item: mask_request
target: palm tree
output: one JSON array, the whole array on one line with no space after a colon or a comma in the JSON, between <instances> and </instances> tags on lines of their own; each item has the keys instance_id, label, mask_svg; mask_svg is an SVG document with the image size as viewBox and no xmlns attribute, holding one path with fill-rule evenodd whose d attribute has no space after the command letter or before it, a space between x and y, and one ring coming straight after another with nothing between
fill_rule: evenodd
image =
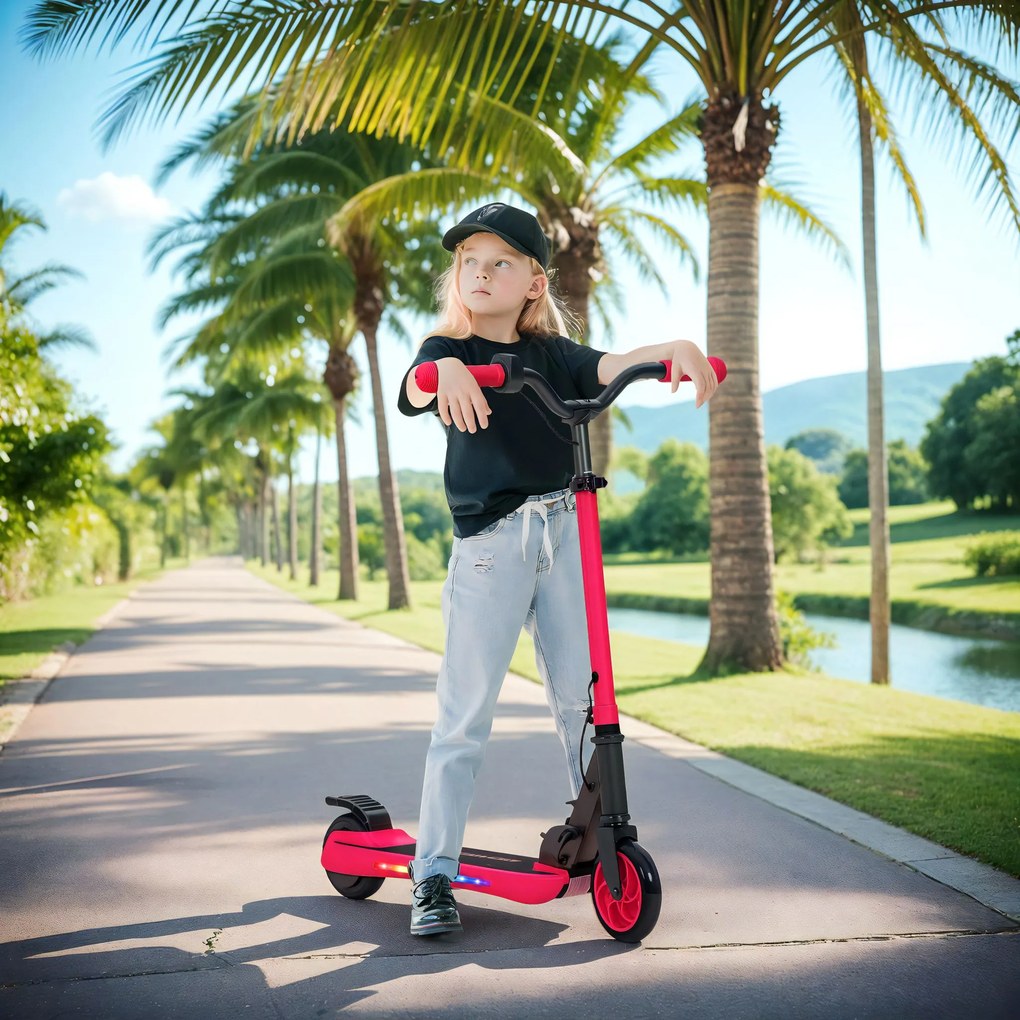
<instances>
[{"instance_id":1,"label":"palm tree","mask_svg":"<svg viewBox=\"0 0 1020 1020\"><path fill-rule=\"evenodd\" d=\"M63 264L51 263L19 276L13 276L10 269L5 266L6 257L18 239L19 232L33 228L45 231L47 227L43 219L25 205L10 201L4 192L0 192L0 331L9 324L24 319L29 304L48 291L72 279L85 279L80 272ZM33 329L40 352L71 346L95 350L97 346L86 330L79 326L63 325L44 332Z\"/></svg>"},{"instance_id":2,"label":"palm tree","mask_svg":"<svg viewBox=\"0 0 1020 1020\"><path fill-rule=\"evenodd\" d=\"M869 536L871 568L870 608L871 650L871 683L889 684L890 570L890 540L888 518L888 486L880 328L875 199L874 148L877 141L888 153L910 199L922 237L925 232L925 218L918 186L909 170L890 116L888 104L873 77L868 41L863 30L865 14L856 3L845 3L837 10L830 32L843 37L834 54L850 85L857 120L861 170L863 269L866 314ZM984 179L996 182L995 203L1006 208L1014 226L1020 229L1020 210L1000 155L986 132L987 110L1004 115L1007 124L1020 102L1015 86L987 66L946 43L933 54L909 22L890 21L871 36L875 44L893 50L893 59L886 62L895 76L910 83L913 91L926 97L917 110L936 130L946 118L957 122L960 140L975 149L971 171L988 164ZM970 80L964 91L947 73L947 68L962 69ZM962 14L980 22L983 12L970 10ZM1000 21L995 27L1000 37L1004 26Z\"/></svg>"},{"instance_id":3,"label":"palm tree","mask_svg":"<svg viewBox=\"0 0 1020 1020\"><path fill-rule=\"evenodd\" d=\"M310 425L322 428L324 407L318 397L317 384L309 379L301 364L288 366L280 375L265 372L250 364L238 368L230 376L220 379L211 393L189 395L194 407L192 426L197 437L213 445L233 444L230 437L250 436L258 446L263 471L262 524L264 537L266 505L268 501L276 502L276 493L272 483L274 453L278 450L282 453L288 480L289 514L292 535L296 535L296 509L293 473L293 457L297 436ZM282 544L277 515L274 526L278 570L282 568ZM296 561L291 556L292 577L296 575ZM263 565L267 559L263 543Z\"/></svg>"},{"instance_id":4,"label":"palm tree","mask_svg":"<svg viewBox=\"0 0 1020 1020\"><path fill-rule=\"evenodd\" d=\"M172 223L155 237L150 249L156 261L181 246L201 244L180 262L189 272L190 287L167 304L160 318L164 326L174 315L217 307L221 310L192 336L183 338L177 365L205 358L213 367L214 378L255 357L269 360L307 339L327 342L327 356L322 378L333 400L338 463L340 599L357 599L358 555L354 500L348 472L345 430L349 399L357 387L357 367L347 351L355 335L349 312L354 288L348 265L324 246L317 226L304 227L302 215L296 216L299 226L282 226L282 237L261 219L252 227L240 213L222 213L211 208ZM322 536L317 517L313 523L315 550ZM223 236L233 229L229 242Z\"/></svg>"},{"instance_id":5,"label":"palm tree","mask_svg":"<svg viewBox=\"0 0 1020 1020\"><path fill-rule=\"evenodd\" d=\"M400 0L339 0L310 10L284 5L246 6L192 25L168 44L113 105L106 119L109 140L148 114L163 113L248 72L262 73L265 110L252 120L252 140L278 124L293 139L332 123L430 145L468 166L478 157L477 140L483 131L481 95L512 102L529 79L544 40L597 39L611 21L628 26L643 47L634 64L661 45L692 69L704 91L701 130L709 193L708 347L731 365L728 383L713 401L710 416L712 527L712 597L710 638L703 665L707 671L777 669L783 662L774 595L772 536L759 381L757 329L759 192L780 126L775 94L790 71L847 39L876 30L885 22L924 18L945 5L937 0L891 3L886 0L862 0L863 26L834 34L828 30L841 0L768 4L739 0L723 4L680 2L669 11L649 2L613 6L594 0L546 3L540 16L526 3L453 0L440 4ZM38 54L72 48L115 24L119 39L134 27L156 27L179 5L173 0L142 5L130 0L113 0L101 9L92 3L42 0L30 16L27 41ZM499 166L511 141L489 135L484 155ZM514 30L514 47L478 46L479 38L494 42L496 25ZM438 118L450 102L459 113L431 140ZM573 62L578 81L585 76L584 52ZM547 83L536 86L536 111L540 109Z\"/></svg>"},{"instance_id":6,"label":"palm tree","mask_svg":"<svg viewBox=\"0 0 1020 1020\"><path fill-rule=\"evenodd\" d=\"M410 604L410 581L397 482L390 460L388 432L378 353L378 330L387 306L425 310L431 298L427 285L430 252L434 258L438 242L422 243L416 235L427 232L420 226L397 221L353 217L329 236L336 250L345 258L353 281L352 301L342 316L344 328L329 349L326 374L334 393L343 391L357 380L347 349L350 342L348 322L364 337L372 392L390 609L403 608ZM241 252L251 250L253 238L273 236L286 229L289 237L310 237L322 230L326 217L338 210L348 198L370 186L375 180L407 170L421 156L404 144L336 131L312 136L291 147L266 145L246 161L232 164L230 178L209 206L216 212L229 202L258 202L257 209L225 232L211 250L214 271L224 268ZM208 132L194 151L206 157L233 150L236 125L229 119ZM409 240L419 244L419 258L410 261L405 258ZM243 123L247 112L242 103L234 118ZM284 272L279 285L286 287L285 278L298 279ZM346 464L342 464L341 479L346 477Z\"/></svg>"},{"instance_id":7,"label":"palm tree","mask_svg":"<svg viewBox=\"0 0 1020 1020\"><path fill-rule=\"evenodd\" d=\"M531 203L547 234L553 238L556 290L582 326L589 322L594 303L608 332L613 330L611 307L620 298L611 268L623 258L633 262L642 280L668 292L667 282L644 242L644 234L651 233L681 262L689 262L696 276L698 267L687 238L671 223L671 215L685 208L707 209L708 190L703 180L656 174L656 163L696 138L700 109L695 103L659 124L625 148L616 144L636 95L661 97L636 71L627 80L632 88L608 87L593 98L583 87L571 96L558 92L551 109L535 119L496 100L482 99L487 130L518 140L504 165L475 170L446 166L429 166L382 179L354 196L328 225L339 233L351 217L381 218L399 211L437 210L485 199L506 190ZM824 242L841 260L846 260L845 248L832 231L796 198L763 182L761 199ZM606 474L612 458L611 418L603 414L591 424L592 456L597 472ZM602 54L608 80L620 81L623 70L616 64L615 45L607 44Z\"/></svg>"}]
</instances>

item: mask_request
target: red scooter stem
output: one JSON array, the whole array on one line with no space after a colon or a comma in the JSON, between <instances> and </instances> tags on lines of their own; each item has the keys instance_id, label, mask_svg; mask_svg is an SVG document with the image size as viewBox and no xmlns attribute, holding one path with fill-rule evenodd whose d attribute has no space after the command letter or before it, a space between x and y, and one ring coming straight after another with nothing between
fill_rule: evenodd
<instances>
[{"instance_id":1,"label":"red scooter stem","mask_svg":"<svg viewBox=\"0 0 1020 1020\"><path fill-rule=\"evenodd\" d=\"M619 724L619 718L613 674L597 499L595 492L579 491L575 494L580 542L580 550L591 669L598 679L593 688L593 720L596 726Z\"/></svg>"}]
</instances>

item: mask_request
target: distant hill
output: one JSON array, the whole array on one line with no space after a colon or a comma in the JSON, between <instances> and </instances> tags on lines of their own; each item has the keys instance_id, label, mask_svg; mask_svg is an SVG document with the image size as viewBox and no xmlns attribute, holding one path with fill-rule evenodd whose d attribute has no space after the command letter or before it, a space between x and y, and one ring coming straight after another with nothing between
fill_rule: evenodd
<instances>
[{"instance_id":1,"label":"distant hill","mask_svg":"<svg viewBox=\"0 0 1020 1020\"><path fill-rule=\"evenodd\" d=\"M763 393L763 407L766 444L784 445L790 437L810 428L830 428L845 434L855 446L866 447L866 373L860 372L810 379ZM884 373L885 419L887 440L905 439L910 446L917 446L923 436L927 422L934 416L944 395L971 367L970 361L898 370ZM659 407L625 406L624 410L633 425L631 431L618 421L614 427L614 442L621 446L633 446L651 454L667 436L707 447L708 418L704 412L695 410L692 402L677 405Z\"/></svg>"}]
</instances>

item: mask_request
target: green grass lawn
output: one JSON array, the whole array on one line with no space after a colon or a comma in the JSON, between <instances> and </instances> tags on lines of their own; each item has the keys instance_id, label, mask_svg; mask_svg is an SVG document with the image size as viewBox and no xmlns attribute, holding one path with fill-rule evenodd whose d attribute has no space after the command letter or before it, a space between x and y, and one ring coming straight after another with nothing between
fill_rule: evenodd
<instances>
[{"instance_id":1,"label":"green grass lawn","mask_svg":"<svg viewBox=\"0 0 1020 1020\"><path fill-rule=\"evenodd\" d=\"M161 572L157 566L140 571L132 580L95 587L82 587L58 594L0 606L0 689L6 681L27 676L56 648L66 642L81 644L94 633L96 620L116 605L140 584L157 576ZM175 560L167 566L180 565Z\"/></svg>"},{"instance_id":2,"label":"green grass lawn","mask_svg":"<svg viewBox=\"0 0 1020 1020\"><path fill-rule=\"evenodd\" d=\"M1020 876L1020 715L916 694L809 674L745 674L710 680L692 680L702 649L614 632L614 669L621 708L630 714ZM440 581L412 583L413 610L386 611L386 581L362 582L358 602L337 602L337 572L327 573L319 590L310 589L302 578L292 583L273 568L250 567L254 573L339 615L441 652ZM510 668L537 681L529 639L523 634Z\"/></svg>"},{"instance_id":3,"label":"green grass lawn","mask_svg":"<svg viewBox=\"0 0 1020 1020\"><path fill-rule=\"evenodd\" d=\"M927 605L954 613L977 613L1010 616L1020 625L1020 578L975 578L962 561L969 539L979 532L1020 529L1020 516L954 512L951 502L890 508L890 523L892 568L890 582L892 602L922 608ZM794 596L867 600L871 588L866 510L850 511L856 532L846 544L830 550L825 565L781 563L776 568L776 585ZM633 557L607 558L606 581L609 596L631 594L688 599L707 604L710 592L710 570L708 562L633 562Z\"/></svg>"}]
</instances>

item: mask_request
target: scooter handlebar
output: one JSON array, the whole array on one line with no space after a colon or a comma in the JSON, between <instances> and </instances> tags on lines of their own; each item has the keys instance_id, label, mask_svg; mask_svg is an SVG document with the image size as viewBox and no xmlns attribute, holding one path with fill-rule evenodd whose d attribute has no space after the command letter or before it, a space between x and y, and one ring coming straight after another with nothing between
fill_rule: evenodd
<instances>
[{"instance_id":1,"label":"scooter handlebar","mask_svg":"<svg viewBox=\"0 0 1020 1020\"><path fill-rule=\"evenodd\" d=\"M506 373L502 364L494 363L487 365L466 367L481 387L502 387L506 379ZM436 362L426 362L417 366L415 372L415 381L422 392L435 393L438 389L438 367ZM720 383L726 378L727 370L725 363L719 358L711 356L707 359L712 366ZM671 360L665 359L659 363L664 367L660 382L670 383L671 378ZM690 381L691 377L685 373L680 381Z\"/></svg>"}]
</instances>

